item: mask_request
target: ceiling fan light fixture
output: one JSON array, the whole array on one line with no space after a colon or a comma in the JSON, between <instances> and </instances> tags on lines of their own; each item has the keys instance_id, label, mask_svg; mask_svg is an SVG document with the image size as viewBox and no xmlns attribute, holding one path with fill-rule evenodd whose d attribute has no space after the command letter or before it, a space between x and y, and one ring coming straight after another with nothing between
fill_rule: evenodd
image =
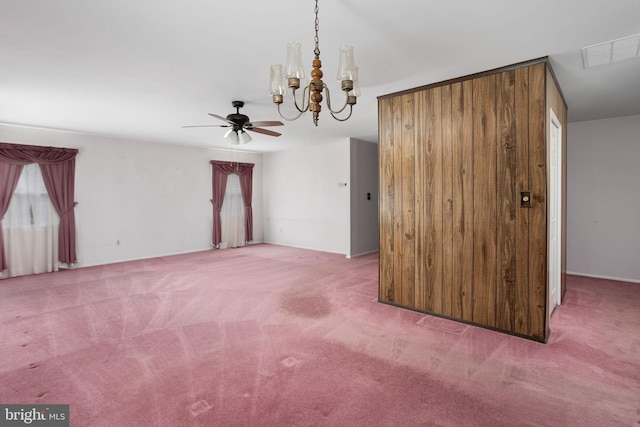
<instances>
[{"instance_id":1,"label":"ceiling fan light fixture","mask_svg":"<svg viewBox=\"0 0 640 427\"><path fill-rule=\"evenodd\" d=\"M244 144L248 143L252 141L252 138L248 133L243 130L239 135L239 139L240 143Z\"/></svg>"},{"instance_id":2,"label":"ceiling fan light fixture","mask_svg":"<svg viewBox=\"0 0 640 427\"><path fill-rule=\"evenodd\" d=\"M239 144L239 137L235 130L233 129L231 129L225 133L224 138L229 140L231 143L232 144L236 145Z\"/></svg>"},{"instance_id":3,"label":"ceiling fan light fixture","mask_svg":"<svg viewBox=\"0 0 640 427\"><path fill-rule=\"evenodd\" d=\"M348 45L343 46L340 50L340 60L338 68L337 78L341 83L341 89L346 96L344 105L338 109L332 109L329 89L322 79L322 75L319 45L319 35L318 0L315 0L315 46L309 85L302 86L302 103L297 102L296 90L300 89L302 80L304 76L300 52L300 43L290 42L287 47L287 61L284 68L279 64L271 65L270 87L269 91L281 117L290 121L296 120L306 112L311 111L313 115L313 122L317 127L324 92L326 89L327 107L332 117L339 121L346 121L351 117L353 106L357 101L357 97L361 94L353 54L353 47ZM285 88L283 87L285 79L287 85L292 92L293 103L298 113L295 117L288 118L281 113L280 106L284 101ZM348 116L342 118L337 116L348 107Z\"/></svg>"}]
</instances>

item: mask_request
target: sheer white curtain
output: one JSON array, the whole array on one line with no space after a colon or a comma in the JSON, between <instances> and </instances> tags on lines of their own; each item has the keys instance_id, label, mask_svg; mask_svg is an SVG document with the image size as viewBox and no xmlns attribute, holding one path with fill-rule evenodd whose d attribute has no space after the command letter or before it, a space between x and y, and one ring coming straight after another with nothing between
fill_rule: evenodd
<instances>
[{"instance_id":1,"label":"sheer white curtain","mask_svg":"<svg viewBox=\"0 0 640 427\"><path fill-rule=\"evenodd\" d=\"M244 204L242 196L239 176L233 173L228 176L225 194L221 210L221 239L220 248L239 247L245 245L245 235Z\"/></svg>"},{"instance_id":2,"label":"sheer white curtain","mask_svg":"<svg viewBox=\"0 0 640 427\"><path fill-rule=\"evenodd\" d=\"M59 218L49 198L42 176L39 165L34 163L24 166L18 184L10 202L8 210L2 221L4 240L4 247L9 268L3 272L1 277L10 277L54 271L58 271L58 228Z\"/></svg>"}]
</instances>

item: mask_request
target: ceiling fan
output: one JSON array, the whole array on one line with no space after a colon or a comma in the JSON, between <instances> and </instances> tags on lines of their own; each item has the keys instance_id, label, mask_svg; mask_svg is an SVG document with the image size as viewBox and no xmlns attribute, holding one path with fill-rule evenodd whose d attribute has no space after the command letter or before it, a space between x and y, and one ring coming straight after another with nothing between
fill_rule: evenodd
<instances>
[{"instance_id":1,"label":"ceiling fan","mask_svg":"<svg viewBox=\"0 0 640 427\"><path fill-rule=\"evenodd\" d=\"M247 143L253 139L244 131L250 131L276 137L282 134L261 127L280 126L284 124L279 121L259 121L251 122L248 116L240 113L238 110L244 106L244 101L233 101L232 106L236 109L236 113L229 114L225 117L210 113L208 114L227 123L222 125L194 125L182 126L183 128L198 127L231 127L223 137L229 139L232 144Z\"/></svg>"}]
</instances>

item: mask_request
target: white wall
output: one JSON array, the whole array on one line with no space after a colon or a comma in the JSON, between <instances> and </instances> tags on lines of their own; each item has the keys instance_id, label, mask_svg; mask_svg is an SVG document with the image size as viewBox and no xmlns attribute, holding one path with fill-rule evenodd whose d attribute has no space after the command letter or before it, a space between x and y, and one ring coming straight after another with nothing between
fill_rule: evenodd
<instances>
[{"instance_id":1,"label":"white wall","mask_svg":"<svg viewBox=\"0 0 640 427\"><path fill-rule=\"evenodd\" d=\"M280 152L264 154L263 164L264 190L264 242L336 253L348 255L350 240L349 222L350 185L349 160L350 150L349 139ZM347 183L347 187L341 187L338 183Z\"/></svg>"},{"instance_id":2,"label":"white wall","mask_svg":"<svg viewBox=\"0 0 640 427\"><path fill-rule=\"evenodd\" d=\"M350 197L350 231L350 251L348 256L355 256L372 252L379 250L378 193L379 182L378 151L378 145L361 140L351 139L350 146L350 174L351 178ZM366 198L369 193L370 199Z\"/></svg>"},{"instance_id":3,"label":"white wall","mask_svg":"<svg viewBox=\"0 0 640 427\"><path fill-rule=\"evenodd\" d=\"M568 124L567 161L567 273L640 282L640 115L609 119L572 123Z\"/></svg>"},{"instance_id":4,"label":"white wall","mask_svg":"<svg viewBox=\"0 0 640 427\"><path fill-rule=\"evenodd\" d=\"M124 140L74 133L0 125L0 141L10 143L78 148L79 152L76 161L76 217L78 266L86 266L210 249L212 227L211 186L211 171L210 160L227 160L255 163L252 208L256 219L254 226L254 242L261 242L263 238L262 222L262 154L250 154L193 147Z\"/></svg>"}]
</instances>

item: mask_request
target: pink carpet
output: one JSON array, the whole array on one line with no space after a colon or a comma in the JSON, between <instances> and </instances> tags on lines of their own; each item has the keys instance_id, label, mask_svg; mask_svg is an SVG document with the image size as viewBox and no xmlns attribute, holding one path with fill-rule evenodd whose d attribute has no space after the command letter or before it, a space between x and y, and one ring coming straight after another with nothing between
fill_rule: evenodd
<instances>
[{"instance_id":1,"label":"pink carpet","mask_svg":"<svg viewBox=\"0 0 640 427\"><path fill-rule=\"evenodd\" d=\"M338 255L264 244L247 247L116 264L0 281L0 403L25 403L70 404L71 426L636 426L640 425L640 285L570 276L566 303L552 317L550 342L545 344L377 303L377 254L351 259Z\"/></svg>"}]
</instances>

